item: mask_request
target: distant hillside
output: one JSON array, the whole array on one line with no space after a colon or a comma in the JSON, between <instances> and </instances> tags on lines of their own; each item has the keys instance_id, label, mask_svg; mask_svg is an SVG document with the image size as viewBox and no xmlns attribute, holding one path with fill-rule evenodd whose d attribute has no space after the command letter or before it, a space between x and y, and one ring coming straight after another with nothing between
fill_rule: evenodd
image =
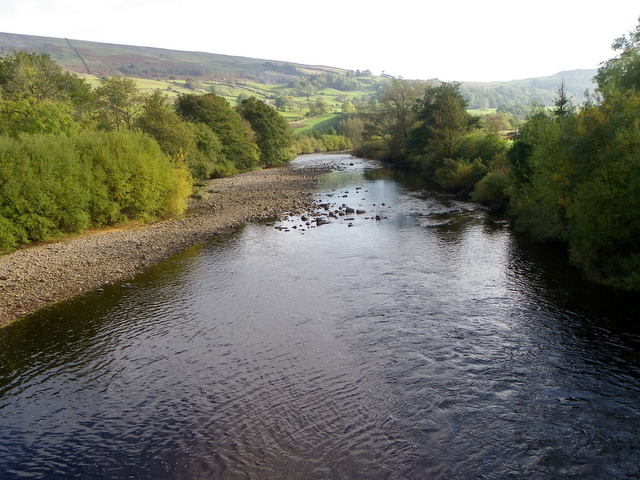
<instances>
[{"instance_id":1,"label":"distant hillside","mask_svg":"<svg viewBox=\"0 0 640 480\"><path fill-rule=\"evenodd\" d=\"M282 83L309 74L335 73L345 75L347 70L329 67L305 65L267 60L199 52L192 52L64 39L5 33L0 33L0 55L6 55L18 51L28 51L49 55L66 69L79 73L87 73L100 76L126 75L132 77L157 79L178 78L187 77L200 80L252 80L267 83Z\"/></svg>"},{"instance_id":2,"label":"distant hillside","mask_svg":"<svg viewBox=\"0 0 640 480\"><path fill-rule=\"evenodd\" d=\"M48 54L66 69L74 72L99 76L124 75L130 77L159 80L191 79L200 82L216 82L218 90L232 87L235 95L238 88L252 89L255 82L263 85L262 90L272 90L269 85L291 87L291 92L281 91L280 95L292 95L296 97L306 97L319 94L322 89L335 90L337 99L340 92L352 92L351 96L375 94L378 85L386 80L381 77L371 76L371 72L362 72L324 66L316 66L277 61L199 52L192 52L25 35L5 33L0 33L0 57L20 50ZM471 109L491 109L499 107L537 103L544 105L551 105L563 78L568 92L578 104L584 100L584 90L593 90L592 78L596 70L574 70L558 73L552 76L502 82L463 82L463 93Z\"/></svg>"},{"instance_id":3,"label":"distant hillside","mask_svg":"<svg viewBox=\"0 0 640 480\"><path fill-rule=\"evenodd\" d=\"M586 90L594 91L593 76L598 72L594 68L559 72L551 76L501 82L467 82L463 83L465 96L473 108L495 108L501 105L516 104L529 104L533 102L543 105L551 105L563 79L567 93L572 96L575 103L582 103L585 99L584 94Z\"/></svg>"}]
</instances>

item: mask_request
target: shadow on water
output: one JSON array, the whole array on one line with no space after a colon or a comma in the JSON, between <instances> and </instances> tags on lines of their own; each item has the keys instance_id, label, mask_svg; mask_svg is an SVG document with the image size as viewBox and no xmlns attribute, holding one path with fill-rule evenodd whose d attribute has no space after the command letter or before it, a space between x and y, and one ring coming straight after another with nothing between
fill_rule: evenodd
<instances>
[{"instance_id":1,"label":"shadow on water","mask_svg":"<svg viewBox=\"0 0 640 480\"><path fill-rule=\"evenodd\" d=\"M520 234L513 234L513 247L509 259L510 267L517 275L518 281L531 290L531 298L544 298L547 304L554 305L557 309L576 313L585 317L594 318L604 327L618 328L631 332L640 332L640 306L637 295L615 290L586 280L578 269L569 263L566 247L560 244L543 244L534 242Z\"/></svg>"},{"instance_id":2,"label":"shadow on water","mask_svg":"<svg viewBox=\"0 0 640 480\"><path fill-rule=\"evenodd\" d=\"M524 235L512 232L507 217L488 213L481 205L460 200L456 196L443 191L436 185L408 170L382 167L363 170L363 178L370 181L391 180L400 185L414 197L428 201L435 199L445 208L435 208L427 217L433 220L431 228L444 242L460 243L469 229L482 226L482 234L502 236L506 234L510 237L509 260L509 269L519 274L517 282L527 285L531 290L531 298L547 298L546 302L567 310L594 317L612 327L616 325L625 331L640 332L640 304L636 295L626 293L587 281L578 269L569 263L567 250L564 245L533 242Z\"/></svg>"},{"instance_id":3,"label":"shadow on water","mask_svg":"<svg viewBox=\"0 0 640 480\"><path fill-rule=\"evenodd\" d=\"M149 308L151 303L162 297L163 291L182 288L205 245L195 245L138 275L130 281L119 282L69 300L60 302L14 322L0 329L0 398L5 386L13 381L13 375L38 365L49 368L52 363L62 365L88 349L98 346L108 348L109 344L103 339L112 333L134 326L136 319L133 310ZM211 245L227 243L242 233L242 226L230 233L222 234L209 241ZM94 351L93 355L99 355L101 351Z\"/></svg>"}]
</instances>

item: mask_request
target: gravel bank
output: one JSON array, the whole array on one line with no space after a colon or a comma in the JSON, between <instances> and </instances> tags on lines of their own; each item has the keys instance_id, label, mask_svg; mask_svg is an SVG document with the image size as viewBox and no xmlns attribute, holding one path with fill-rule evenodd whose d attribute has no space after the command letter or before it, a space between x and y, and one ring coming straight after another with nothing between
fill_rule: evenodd
<instances>
[{"instance_id":1,"label":"gravel bank","mask_svg":"<svg viewBox=\"0 0 640 480\"><path fill-rule=\"evenodd\" d=\"M299 213L313 208L312 191L325 167L301 169L283 167L247 173L228 178L211 180L198 189L202 198L192 200L187 214L181 218L162 221L149 225L97 231L54 243L25 248L0 258L0 325L33 312L46 306L98 288L108 283L127 279L191 245L205 241L217 233L249 221L271 218L286 212Z\"/></svg>"}]
</instances>

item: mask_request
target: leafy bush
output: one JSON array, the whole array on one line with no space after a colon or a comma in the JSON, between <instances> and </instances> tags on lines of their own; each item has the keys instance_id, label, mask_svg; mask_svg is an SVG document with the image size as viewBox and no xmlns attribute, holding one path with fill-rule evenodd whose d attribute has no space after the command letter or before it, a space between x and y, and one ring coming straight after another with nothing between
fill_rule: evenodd
<instances>
[{"instance_id":1,"label":"leafy bush","mask_svg":"<svg viewBox=\"0 0 640 480\"><path fill-rule=\"evenodd\" d=\"M507 152L510 147L511 142L502 138L498 135L494 133L488 133L478 130L466 135L460 142L455 149L454 158L480 158L485 165L489 165L497 155Z\"/></svg>"},{"instance_id":2,"label":"leafy bush","mask_svg":"<svg viewBox=\"0 0 640 480\"><path fill-rule=\"evenodd\" d=\"M364 141L357 151L357 155L367 158L381 160L386 159L389 155L389 149L387 144L383 138L379 137L375 137L366 141Z\"/></svg>"},{"instance_id":3,"label":"leafy bush","mask_svg":"<svg viewBox=\"0 0 640 480\"><path fill-rule=\"evenodd\" d=\"M321 150L322 146L320 141L314 137L310 136L304 136L295 140L293 144L293 148L297 154L307 154L316 152Z\"/></svg>"},{"instance_id":4,"label":"leafy bush","mask_svg":"<svg viewBox=\"0 0 640 480\"><path fill-rule=\"evenodd\" d=\"M196 144L195 133L190 124L182 119L169 104L169 99L157 90L146 98L142 107L142 114L136 119L136 124L139 129L152 137L157 141L164 153L178 163L196 154Z\"/></svg>"},{"instance_id":5,"label":"leafy bush","mask_svg":"<svg viewBox=\"0 0 640 480\"><path fill-rule=\"evenodd\" d=\"M464 159L446 159L441 167L438 168L435 173L435 180L439 185L448 190L464 193L470 192L478 181L486 174L486 168L480 159L476 159L472 161Z\"/></svg>"},{"instance_id":6,"label":"leafy bush","mask_svg":"<svg viewBox=\"0 0 640 480\"><path fill-rule=\"evenodd\" d=\"M513 179L508 165L508 161L505 155L500 155L496 160L486 175L481 179L476 184L471 195L472 200L488 206L493 210L500 211L506 210L513 187Z\"/></svg>"},{"instance_id":7,"label":"leafy bush","mask_svg":"<svg viewBox=\"0 0 640 480\"><path fill-rule=\"evenodd\" d=\"M341 135L317 134L317 136L308 135L299 137L293 142L293 149L296 154L305 154L318 152L339 151L351 149L352 145L350 139Z\"/></svg>"},{"instance_id":8,"label":"leafy bush","mask_svg":"<svg viewBox=\"0 0 640 480\"><path fill-rule=\"evenodd\" d=\"M178 214L184 211L191 186L190 175L184 167L174 167L161 151L157 143L146 135L130 132L91 133L72 137L60 136L28 135L18 138L0 137L0 223L2 230L0 237L0 250L6 251L22 243L51 239L66 233L77 232L89 227L106 225L130 219L147 219Z\"/></svg>"},{"instance_id":9,"label":"leafy bush","mask_svg":"<svg viewBox=\"0 0 640 480\"><path fill-rule=\"evenodd\" d=\"M348 138L341 135L332 135L327 134L319 136L323 146L323 151L338 151L347 150L351 148L352 146L351 142Z\"/></svg>"},{"instance_id":10,"label":"leafy bush","mask_svg":"<svg viewBox=\"0 0 640 480\"><path fill-rule=\"evenodd\" d=\"M263 166L271 167L284 164L292 159L291 151L292 139L289 127L285 119L272 107L259 100L254 97L251 97L242 101L237 107L237 111L241 114L244 119L248 121L256 134L256 139L260 152L260 161Z\"/></svg>"},{"instance_id":11,"label":"leafy bush","mask_svg":"<svg viewBox=\"0 0 640 480\"><path fill-rule=\"evenodd\" d=\"M538 240L559 240L567 242L571 260L591 279L623 289L640 292L640 163L640 24L630 36L618 39L614 45L622 53L602 65L596 77L600 96L598 104L587 103L577 113L568 103L561 87L554 112L534 111L520 131L520 136L509 153L515 181L511 210L516 217L516 225Z\"/></svg>"},{"instance_id":12,"label":"leafy bush","mask_svg":"<svg viewBox=\"0 0 640 480\"><path fill-rule=\"evenodd\" d=\"M17 247L21 244L26 242L27 240L25 231L19 228L12 222L8 219L0 216L0 252L6 252Z\"/></svg>"},{"instance_id":13,"label":"leafy bush","mask_svg":"<svg viewBox=\"0 0 640 480\"><path fill-rule=\"evenodd\" d=\"M218 136L206 125L202 123L190 123L196 146L196 151L188 157L187 161L189 169L193 177L197 179L201 179L210 178L218 176L228 176L219 174L222 171L227 171L238 172L234 162L227 160L222 152L222 144Z\"/></svg>"},{"instance_id":14,"label":"leafy bush","mask_svg":"<svg viewBox=\"0 0 640 480\"><path fill-rule=\"evenodd\" d=\"M232 109L225 99L217 95L210 93L209 94L199 95L188 94L179 96L176 103L176 107L178 114L188 121L196 123L204 123L218 136L222 144L222 152L227 160L233 161L238 170L249 170L254 168L258 165L260 151L254 140L255 135L250 126L236 111Z\"/></svg>"},{"instance_id":15,"label":"leafy bush","mask_svg":"<svg viewBox=\"0 0 640 480\"><path fill-rule=\"evenodd\" d=\"M36 101L32 99L8 100L0 100L0 134L15 136L23 133L62 134L70 135L80 129L73 117L71 105L64 103L57 103L49 101Z\"/></svg>"},{"instance_id":16,"label":"leafy bush","mask_svg":"<svg viewBox=\"0 0 640 480\"><path fill-rule=\"evenodd\" d=\"M209 178L218 178L231 176L237 174L238 170L233 162L226 160L214 163L209 173Z\"/></svg>"},{"instance_id":17,"label":"leafy bush","mask_svg":"<svg viewBox=\"0 0 640 480\"><path fill-rule=\"evenodd\" d=\"M72 140L65 136L57 137L35 135L23 137L19 140L0 136L0 215L13 224L10 235L15 239L2 246L5 250L18 240L21 242L47 239L88 226L89 222L87 211L88 197L89 171L74 152Z\"/></svg>"}]
</instances>

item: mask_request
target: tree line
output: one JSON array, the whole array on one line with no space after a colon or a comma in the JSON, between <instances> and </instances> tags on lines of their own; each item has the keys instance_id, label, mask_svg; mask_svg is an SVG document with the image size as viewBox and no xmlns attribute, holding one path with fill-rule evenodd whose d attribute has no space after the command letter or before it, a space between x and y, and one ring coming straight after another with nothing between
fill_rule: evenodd
<instances>
[{"instance_id":1,"label":"tree line","mask_svg":"<svg viewBox=\"0 0 640 480\"><path fill-rule=\"evenodd\" d=\"M640 292L640 23L635 31L617 40L614 44L617 55L602 65L595 77L596 89L581 106L574 105L562 82L557 91L552 108L538 107L531 110L514 140L504 135L495 119L489 121L467 114L467 103L457 82L426 86L420 82L393 80L381 89L378 99L370 108L343 118L341 131L350 136L363 156L381 159L416 170L445 188L510 214L517 229L540 241L562 242L567 245L570 258L590 279L625 290Z\"/></svg>"},{"instance_id":2,"label":"tree line","mask_svg":"<svg viewBox=\"0 0 640 480\"><path fill-rule=\"evenodd\" d=\"M185 94L173 101L158 91L148 95L142 95L132 80L120 77L102 78L97 88L92 88L84 79L64 71L46 55L17 53L0 59L0 251L7 251L22 244L54 238L65 234L133 219L145 220L180 214L185 210L193 180L227 175L262 167L272 167L286 163L297 153L292 134L286 121L274 108L254 98L247 98L234 108L223 98L211 93L201 95Z\"/></svg>"}]
</instances>

